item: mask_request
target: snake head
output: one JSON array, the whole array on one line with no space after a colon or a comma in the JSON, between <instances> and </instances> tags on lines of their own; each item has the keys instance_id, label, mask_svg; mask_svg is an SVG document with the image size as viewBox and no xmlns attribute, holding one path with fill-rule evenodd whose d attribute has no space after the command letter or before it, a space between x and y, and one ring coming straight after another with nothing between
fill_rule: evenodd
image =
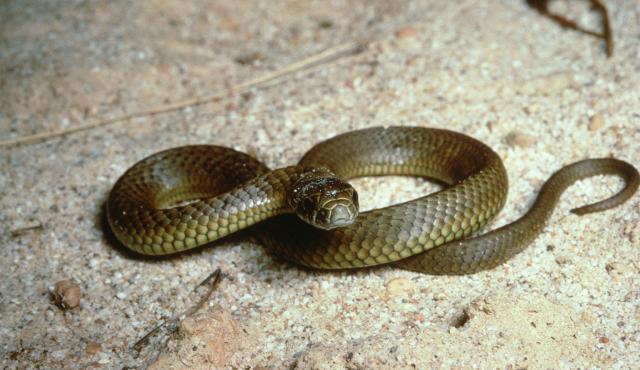
<instances>
[{"instance_id":1,"label":"snake head","mask_svg":"<svg viewBox=\"0 0 640 370\"><path fill-rule=\"evenodd\" d=\"M291 203L298 217L314 227L326 230L347 226L353 223L358 215L358 194L351 185L328 171L315 170L304 175L294 184L293 191L294 196Z\"/></svg>"}]
</instances>

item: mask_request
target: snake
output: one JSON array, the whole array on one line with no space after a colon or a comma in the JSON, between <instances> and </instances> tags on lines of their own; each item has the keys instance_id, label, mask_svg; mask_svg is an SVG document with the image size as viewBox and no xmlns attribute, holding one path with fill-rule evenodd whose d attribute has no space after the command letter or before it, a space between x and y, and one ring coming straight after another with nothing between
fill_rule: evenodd
<instances>
[{"instance_id":1,"label":"snake","mask_svg":"<svg viewBox=\"0 0 640 370\"><path fill-rule=\"evenodd\" d=\"M635 193L640 183L639 171L629 163L613 158L585 159L562 167L545 182L527 212L515 221L485 233L479 233L498 213L506 202L508 187L507 172L499 155L482 142L459 132L425 127L391 126L369 128L347 132L321 142L305 153L298 164L272 170L250 155L227 147L212 145L193 145L174 148L153 154L135 164L118 179L107 198L107 219L116 238L130 250L143 255L167 255L200 247L246 228L256 228L260 243L276 256L312 269L352 269L386 265L429 274L463 275L493 268L505 262L526 248L544 229L564 190L576 181L598 175L616 175L624 180L624 188L608 198L570 211L579 215L608 209L623 203ZM437 181L443 184L442 190L409 201L363 212L359 212L358 193L346 180L359 177L387 175L413 176Z\"/></svg>"}]
</instances>

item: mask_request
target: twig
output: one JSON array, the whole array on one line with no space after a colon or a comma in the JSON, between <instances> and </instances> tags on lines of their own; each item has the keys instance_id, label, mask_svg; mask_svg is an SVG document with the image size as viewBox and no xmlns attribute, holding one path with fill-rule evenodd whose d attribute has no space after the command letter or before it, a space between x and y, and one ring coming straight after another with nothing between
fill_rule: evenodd
<instances>
[{"instance_id":1,"label":"twig","mask_svg":"<svg viewBox=\"0 0 640 370\"><path fill-rule=\"evenodd\" d=\"M204 306L204 305L210 298L212 294L222 279L221 270L218 268L205 279L195 287L193 291L204 285L209 285L207 291L196 304L183 312L158 325L146 334L131 347L138 352L148 344L151 337L155 336L162 328L169 327L167 335L169 335L176 331L178 327L177 324L186 318L191 316Z\"/></svg>"},{"instance_id":2,"label":"twig","mask_svg":"<svg viewBox=\"0 0 640 370\"><path fill-rule=\"evenodd\" d=\"M610 23L607 8L605 4L600 0L591 0L593 7L601 13L603 31L606 44L607 56L610 57L613 55L614 45L613 34Z\"/></svg>"},{"instance_id":3,"label":"twig","mask_svg":"<svg viewBox=\"0 0 640 370\"><path fill-rule=\"evenodd\" d=\"M527 0L527 3L541 14L557 22L561 27L575 30L595 37L601 38L605 39L607 56L612 57L614 46L613 35L609 20L607 8L601 0L590 0L592 7L596 9L601 14L602 22L603 32L597 32L586 29L569 19L553 13L548 10L548 0Z\"/></svg>"},{"instance_id":4,"label":"twig","mask_svg":"<svg viewBox=\"0 0 640 370\"><path fill-rule=\"evenodd\" d=\"M189 99L174 103L130 113L96 122L55 131L41 133L0 141L0 146L10 146L33 143L92 129L135 118L171 112L186 108L210 103L220 100L225 97L248 91L252 88L265 86L276 81L280 83L285 82L282 78L317 64L330 62L342 57L361 53L365 48L367 41L356 41L342 44L328 49L288 65L280 69L230 87L207 96Z\"/></svg>"},{"instance_id":5,"label":"twig","mask_svg":"<svg viewBox=\"0 0 640 370\"><path fill-rule=\"evenodd\" d=\"M222 278L221 274L221 270L218 268L199 284L194 290L200 287L208 284L209 286L207 291L202 297L197 304L182 313L179 317L188 317L192 315L205 305L204 304L210 299L213 292L218 285Z\"/></svg>"},{"instance_id":6,"label":"twig","mask_svg":"<svg viewBox=\"0 0 640 370\"><path fill-rule=\"evenodd\" d=\"M41 230L44 228L43 224L36 220L33 224L17 228L10 231L10 235L13 237L17 237L22 235L29 231L37 230Z\"/></svg>"},{"instance_id":7,"label":"twig","mask_svg":"<svg viewBox=\"0 0 640 370\"><path fill-rule=\"evenodd\" d=\"M139 340L132 347L135 351L140 352L142 348L146 346L148 343L150 338L156 334L167 322L165 322L157 326L146 334Z\"/></svg>"}]
</instances>

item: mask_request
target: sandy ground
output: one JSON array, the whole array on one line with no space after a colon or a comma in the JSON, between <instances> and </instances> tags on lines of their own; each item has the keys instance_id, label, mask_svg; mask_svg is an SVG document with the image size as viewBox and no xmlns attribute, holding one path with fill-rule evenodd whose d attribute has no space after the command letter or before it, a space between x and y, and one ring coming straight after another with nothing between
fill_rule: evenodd
<instances>
[{"instance_id":1,"label":"sandy ground","mask_svg":"<svg viewBox=\"0 0 640 370\"><path fill-rule=\"evenodd\" d=\"M4 1L0 6L0 140L66 128L211 93L270 72L343 42L366 39L365 49L306 72L293 74L284 83L243 93L215 103L131 120L35 144L0 148L0 213L2 254L0 258L0 359L3 368L115 368L152 366L156 368L343 368L356 369L453 367L512 368L633 368L640 360L640 196L613 210L577 218L568 209L611 194L622 186L616 177L579 182L567 192L545 232L524 252L495 270L462 277L433 277L391 268L333 273L313 272L273 258L245 236L190 253L160 260L145 259L126 254L108 234L102 208L113 183L133 162L162 149L192 143L220 144L251 152L273 168L294 163L313 143L351 129L376 125L420 125L458 130L486 142L503 157L511 180L509 202L492 227L511 221L527 209L541 183L560 166L586 157L615 156L640 166L640 7L637 1L608 1L616 39L615 56L607 60L601 40L563 28L529 8L524 1L234 1ZM137 352L132 345L154 326L194 305L199 296L191 291L217 267L225 275L206 307L184 321L166 343L158 336ZM415 179L358 180L364 209L409 199L434 188ZM557 1L551 7L596 30L600 20L585 1ZM78 308L63 310L56 305L50 293L56 282L68 278L81 288Z\"/></svg>"}]
</instances>

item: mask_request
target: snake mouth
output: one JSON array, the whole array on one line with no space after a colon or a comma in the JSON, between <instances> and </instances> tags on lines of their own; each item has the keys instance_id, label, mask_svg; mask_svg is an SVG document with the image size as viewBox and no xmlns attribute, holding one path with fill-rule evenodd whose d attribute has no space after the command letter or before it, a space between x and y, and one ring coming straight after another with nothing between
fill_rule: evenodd
<instances>
[{"instance_id":1,"label":"snake mouth","mask_svg":"<svg viewBox=\"0 0 640 370\"><path fill-rule=\"evenodd\" d=\"M347 206L341 205L336 205L332 210L330 218L330 223L338 227L349 225L353 222L354 218Z\"/></svg>"},{"instance_id":2,"label":"snake mouth","mask_svg":"<svg viewBox=\"0 0 640 370\"><path fill-rule=\"evenodd\" d=\"M351 225L356 219L358 215L358 209L351 199L345 198L339 198L335 199L332 199L322 204L321 209L317 211L315 219L315 226L327 230Z\"/></svg>"}]
</instances>

